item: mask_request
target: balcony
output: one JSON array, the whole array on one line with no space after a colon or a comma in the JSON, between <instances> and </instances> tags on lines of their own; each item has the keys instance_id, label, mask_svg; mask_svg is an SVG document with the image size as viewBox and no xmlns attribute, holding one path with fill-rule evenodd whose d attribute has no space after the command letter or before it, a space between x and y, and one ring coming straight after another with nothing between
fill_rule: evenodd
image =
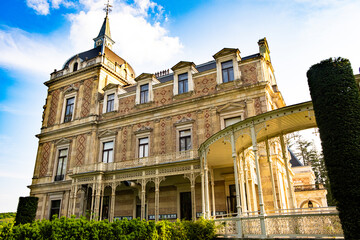
<instances>
[{"instance_id":1,"label":"balcony","mask_svg":"<svg viewBox=\"0 0 360 240\"><path fill-rule=\"evenodd\" d=\"M322 190L326 190L326 188L322 185L324 184L313 184L311 185L306 185L294 186L295 190L295 192L306 191Z\"/></svg>"},{"instance_id":2,"label":"balcony","mask_svg":"<svg viewBox=\"0 0 360 240\"><path fill-rule=\"evenodd\" d=\"M73 174L77 174L89 172L100 171L111 171L137 167L150 166L154 165L171 163L181 161L192 160L198 158L198 150L190 150L188 151L184 151L152 156L144 158L139 158L131 160L117 162L107 163L100 162L93 164L86 165L74 168Z\"/></svg>"}]
</instances>

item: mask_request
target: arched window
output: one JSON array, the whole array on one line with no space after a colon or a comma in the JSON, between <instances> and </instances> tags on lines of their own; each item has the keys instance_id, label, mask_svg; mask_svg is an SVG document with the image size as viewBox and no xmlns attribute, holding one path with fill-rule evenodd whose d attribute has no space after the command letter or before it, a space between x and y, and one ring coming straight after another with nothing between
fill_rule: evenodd
<instances>
[{"instance_id":1,"label":"arched window","mask_svg":"<svg viewBox=\"0 0 360 240\"><path fill-rule=\"evenodd\" d=\"M78 63L76 63L78 62L74 63L73 68L73 72L77 71L78 69Z\"/></svg>"}]
</instances>

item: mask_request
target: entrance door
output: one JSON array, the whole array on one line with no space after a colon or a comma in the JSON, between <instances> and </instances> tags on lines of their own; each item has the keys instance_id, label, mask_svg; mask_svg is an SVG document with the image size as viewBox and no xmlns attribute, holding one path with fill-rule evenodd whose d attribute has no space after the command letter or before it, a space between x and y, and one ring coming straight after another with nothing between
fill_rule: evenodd
<instances>
[{"instance_id":1,"label":"entrance door","mask_svg":"<svg viewBox=\"0 0 360 240\"><path fill-rule=\"evenodd\" d=\"M180 195L180 219L191 220L192 218L192 209L191 196L191 192L181 192Z\"/></svg>"}]
</instances>

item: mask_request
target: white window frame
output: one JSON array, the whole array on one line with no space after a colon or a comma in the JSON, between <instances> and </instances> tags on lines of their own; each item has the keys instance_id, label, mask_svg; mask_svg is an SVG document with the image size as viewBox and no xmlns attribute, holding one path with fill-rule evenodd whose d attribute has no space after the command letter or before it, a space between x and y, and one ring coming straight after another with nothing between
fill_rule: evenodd
<instances>
[{"instance_id":1,"label":"white window frame","mask_svg":"<svg viewBox=\"0 0 360 240\"><path fill-rule=\"evenodd\" d=\"M191 149L185 151L189 151L190 151L194 149L193 127L193 123L192 122L190 123L186 123L179 125L176 126L176 152L184 152L184 151L180 151L180 131L186 130L190 130L191 142Z\"/></svg>"},{"instance_id":2,"label":"white window frame","mask_svg":"<svg viewBox=\"0 0 360 240\"><path fill-rule=\"evenodd\" d=\"M60 150L62 150L67 149L68 151L66 167L66 169L69 169L69 165L70 147L70 143L66 144L64 144L62 145L56 146L56 150L55 159L54 163L55 163L53 167L53 174L52 181L54 182L58 182L65 181L66 177L66 174L67 170L64 174L64 178L63 180L55 181L55 177L57 173L57 170L59 162L59 154Z\"/></svg>"},{"instance_id":3,"label":"white window frame","mask_svg":"<svg viewBox=\"0 0 360 240\"><path fill-rule=\"evenodd\" d=\"M223 113L220 114L220 123L221 129L224 129L225 127L225 120L230 118L241 117L241 121L245 120L244 119L244 112L246 111L242 110L237 110L239 111L235 111Z\"/></svg>"},{"instance_id":4,"label":"white window frame","mask_svg":"<svg viewBox=\"0 0 360 240\"><path fill-rule=\"evenodd\" d=\"M223 82L222 73L222 63L225 62L230 61L230 59L233 63L234 81L239 80L241 76L240 70L239 69L237 57L233 54L230 55L221 57L220 57L216 59L217 78L217 84L221 84L225 82Z\"/></svg>"},{"instance_id":5,"label":"white window frame","mask_svg":"<svg viewBox=\"0 0 360 240\"><path fill-rule=\"evenodd\" d=\"M192 67L187 67L182 69L176 70L174 72L173 89L173 94L174 96L179 94L178 83L178 75L185 74L183 73L188 73L188 91L180 94L191 92L194 90L193 73L197 73L197 70Z\"/></svg>"},{"instance_id":6,"label":"white window frame","mask_svg":"<svg viewBox=\"0 0 360 240\"><path fill-rule=\"evenodd\" d=\"M118 96L117 92L118 93L117 89L111 89L107 91L105 91L104 96L103 107L102 112L104 113L102 114L107 113L107 105L108 95L113 94L114 94L114 109L111 111L108 112L113 112L118 111L118 105L119 99L118 101Z\"/></svg>"},{"instance_id":7,"label":"white window frame","mask_svg":"<svg viewBox=\"0 0 360 240\"><path fill-rule=\"evenodd\" d=\"M103 162L103 151L104 143L108 142L113 141L113 156L112 161L106 162L108 163L112 163L115 162L116 144L116 136L114 135L115 136L111 136L100 138L99 143L100 141L99 155L98 157L99 161L97 162L102 163L107 163L105 162Z\"/></svg>"},{"instance_id":8,"label":"white window frame","mask_svg":"<svg viewBox=\"0 0 360 240\"><path fill-rule=\"evenodd\" d=\"M148 157L150 157L151 141L150 133L152 132L149 131L147 132L145 132L136 134L136 147L135 158L138 159L139 157L139 147L140 139L147 138L148 138Z\"/></svg>"},{"instance_id":9,"label":"white window frame","mask_svg":"<svg viewBox=\"0 0 360 240\"><path fill-rule=\"evenodd\" d=\"M64 95L63 105L62 110L61 119L61 123L68 123L73 121L75 116L77 101L77 92L74 92ZM72 116L71 121L66 122L64 121L65 119L66 103L69 98L71 98L74 97L74 105L73 112Z\"/></svg>"},{"instance_id":10,"label":"white window frame","mask_svg":"<svg viewBox=\"0 0 360 240\"><path fill-rule=\"evenodd\" d=\"M49 195L48 206L49 206L48 209L48 214L47 219L52 220L50 219L51 215L50 217L51 211L51 202L53 201L60 200L59 214L58 217L59 219L61 216L62 206L63 200L62 202L63 198L63 194L61 193L57 193L55 194L51 194Z\"/></svg>"},{"instance_id":11,"label":"white window frame","mask_svg":"<svg viewBox=\"0 0 360 240\"><path fill-rule=\"evenodd\" d=\"M148 103L153 102L153 97L154 99L153 92L153 81L147 80L143 81L139 81L137 84L136 90L136 94L135 103L138 104L144 104ZM141 86L147 84L148 84L148 101L144 103L140 103L140 86Z\"/></svg>"}]
</instances>

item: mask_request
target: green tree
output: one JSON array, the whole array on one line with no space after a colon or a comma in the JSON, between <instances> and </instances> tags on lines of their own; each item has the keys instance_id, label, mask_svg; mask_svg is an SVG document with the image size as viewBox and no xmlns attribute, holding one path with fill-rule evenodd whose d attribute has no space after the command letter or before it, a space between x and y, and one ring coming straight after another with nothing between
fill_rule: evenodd
<instances>
[{"instance_id":1,"label":"green tree","mask_svg":"<svg viewBox=\"0 0 360 240\"><path fill-rule=\"evenodd\" d=\"M339 58L325 60L312 66L307 73L309 87L321 140L326 168L328 172L332 194L336 200L338 210L344 233L346 239L360 239L360 190L359 186L360 178L360 123L360 100L359 91L356 84L350 62L346 59Z\"/></svg>"}]
</instances>

